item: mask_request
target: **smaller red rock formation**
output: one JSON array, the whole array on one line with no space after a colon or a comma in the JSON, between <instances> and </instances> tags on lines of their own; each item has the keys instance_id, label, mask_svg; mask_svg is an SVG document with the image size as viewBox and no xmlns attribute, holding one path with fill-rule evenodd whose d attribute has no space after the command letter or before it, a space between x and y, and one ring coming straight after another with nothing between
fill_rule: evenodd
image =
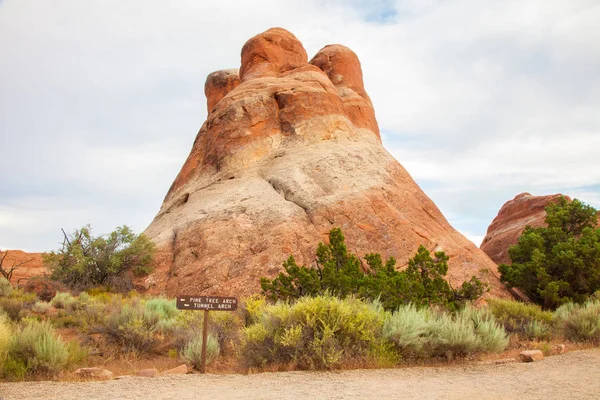
<instances>
[{"instance_id":1,"label":"smaller red rock formation","mask_svg":"<svg viewBox=\"0 0 600 400\"><path fill-rule=\"evenodd\" d=\"M47 271L43 264L42 253L29 253L19 250L8 250L2 249L2 252L7 251L9 252L3 262L3 268L8 271L14 265L22 264L13 272L11 282L14 285L23 285L29 278L46 275Z\"/></svg>"},{"instance_id":2,"label":"smaller red rock formation","mask_svg":"<svg viewBox=\"0 0 600 400\"><path fill-rule=\"evenodd\" d=\"M306 64L308 57L306 52L300 41L290 32L281 28L272 28L264 32L257 35L248 40L243 47L241 53L241 63L240 76L243 81L265 77L276 77L282 72L289 70L294 69Z\"/></svg>"},{"instance_id":3,"label":"smaller red rock formation","mask_svg":"<svg viewBox=\"0 0 600 400\"><path fill-rule=\"evenodd\" d=\"M366 128L374 132L379 138L379 128L375 116L373 105L364 87L361 64L357 56L352 50L345 46L341 45L328 45L319 51L310 62L326 73L330 80L335 86L343 102L344 109L345 113L355 126L362 128Z\"/></svg>"},{"instance_id":4,"label":"smaller red rock formation","mask_svg":"<svg viewBox=\"0 0 600 400\"><path fill-rule=\"evenodd\" d=\"M521 234L527 225L534 227L546 226L545 222L546 214L545 209L548 204L557 200L564 195L560 194L541 196L534 196L529 193L521 193L514 198L503 205L498 214L488 228L487 232L480 247L492 260L498 264L506 264L511 262L508 252L509 247L517 243ZM570 200L568 196L565 197Z\"/></svg>"}]
</instances>

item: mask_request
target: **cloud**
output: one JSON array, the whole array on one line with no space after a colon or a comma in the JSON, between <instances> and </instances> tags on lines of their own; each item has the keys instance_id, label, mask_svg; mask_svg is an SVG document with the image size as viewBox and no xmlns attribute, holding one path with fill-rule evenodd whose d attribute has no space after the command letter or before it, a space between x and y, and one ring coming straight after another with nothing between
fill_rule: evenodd
<instances>
[{"instance_id":1,"label":"cloud","mask_svg":"<svg viewBox=\"0 0 600 400\"><path fill-rule=\"evenodd\" d=\"M3 183L0 187L0 242L15 249L46 250L55 247L62 227L71 230L91 221L101 233L126 223L139 232L150 222L190 149L195 136L206 115L203 88L205 76L214 70L238 66L241 46L250 37L275 25L290 29L304 44L310 56L326 44L343 43L357 52L362 63L366 88L373 100L386 147L403 164L456 228L478 241L503 203L523 191L539 194L562 192L600 207L600 163L595 155L600 143L600 81L596 78L600 65L600 8L595 1L532 0L519 2L351 0L211 2L140 0L57 0L50 3L31 0L7 0L0 3L0 47L4 50L0 69L0 171Z\"/></svg>"}]
</instances>

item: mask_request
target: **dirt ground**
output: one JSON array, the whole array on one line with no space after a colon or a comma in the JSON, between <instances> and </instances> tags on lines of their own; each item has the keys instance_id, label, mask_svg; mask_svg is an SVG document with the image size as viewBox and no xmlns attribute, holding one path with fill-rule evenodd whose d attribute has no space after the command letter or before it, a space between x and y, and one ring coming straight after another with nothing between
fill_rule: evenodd
<instances>
[{"instance_id":1,"label":"dirt ground","mask_svg":"<svg viewBox=\"0 0 600 400\"><path fill-rule=\"evenodd\" d=\"M372 370L358 370L335 372L286 372L243 375L205 375L193 374L152 378L133 377L105 382L28 382L0 384L0 396L3 400L24 399L120 399L124 400L175 399L179 400L196 399L439 399L592 399L600 399L600 348L568 352L560 356L547 357L542 361L528 364L516 363L497 365L482 362L442 367L419 367Z\"/></svg>"}]
</instances>

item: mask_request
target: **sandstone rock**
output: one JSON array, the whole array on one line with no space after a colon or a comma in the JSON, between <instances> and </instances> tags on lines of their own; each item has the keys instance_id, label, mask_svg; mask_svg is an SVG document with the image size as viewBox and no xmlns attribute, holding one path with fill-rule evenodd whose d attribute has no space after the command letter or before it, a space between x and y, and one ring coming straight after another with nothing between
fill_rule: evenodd
<instances>
[{"instance_id":1,"label":"sandstone rock","mask_svg":"<svg viewBox=\"0 0 600 400\"><path fill-rule=\"evenodd\" d=\"M247 41L242 49L240 76L243 81L264 77L276 77L282 72L287 70L294 69L306 64L307 60L307 54L302 44L293 34L282 28L272 28L264 32L255 36Z\"/></svg>"},{"instance_id":2,"label":"sandstone rock","mask_svg":"<svg viewBox=\"0 0 600 400\"><path fill-rule=\"evenodd\" d=\"M188 372L188 368L186 364L182 364L177 367L173 368L163 372L162 374L164 375L183 374L187 374Z\"/></svg>"},{"instance_id":3,"label":"sandstone rock","mask_svg":"<svg viewBox=\"0 0 600 400\"><path fill-rule=\"evenodd\" d=\"M529 350L527 351L522 351L519 355L521 362L531 362L543 360L544 358L542 351L538 350Z\"/></svg>"},{"instance_id":4,"label":"sandstone rock","mask_svg":"<svg viewBox=\"0 0 600 400\"><path fill-rule=\"evenodd\" d=\"M455 287L484 269L490 272L482 278L491 284L493 296L509 296L497 276L497 266L480 250L454 229L406 171L382 146L372 104L363 86L362 72L357 56L343 45L326 46L308 64L306 52L296 36L277 27L251 38L242 49L240 76L242 82L218 100L219 95L210 100L214 105L194 142L191 152L169 190L158 214L145 232L161 249L160 258L151 277L153 285L145 285L150 293L244 295L258 291L260 276L272 277L281 271L283 261L292 253L301 264L312 265L317 244L325 240L332 227L342 227L349 249L361 256L372 251L397 258L399 268L404 267L421 244L432 250L443 250L450 256L448 278ZM218 87L210 76L207 87Z\"/></svg>"},{"instance_id":5,"label":"sandstone rock","mask_svg":"<svg viewBox=\"0 0 600 400\"><path fill-rule=\"evenodd\" d=\"M542 196L534 196L528 193L521 193L511 200L504 204L495 218L489 227L480 247L496 264L510 263L510 258L508 254L509 247L517 243L519 237L527 225L534 227L546 226L545 221L546 216L545 207L562 196L561 194Z\"/></svg>"},{"instance_id":6,"label":"sandstone rock","mask_svg":"<svg viewBox=\"0 0 600 400\"><path fill-rule=\"evenodd\" d=\"M361 65L357 56L353 51L346 47L341 45L329 45L321 49L310 62L312 64L318 67L326 73L331 81L336 87L344 105L344 111L347 116L356 127L369 129L379 137L379 130L374 111L371 101L364 87Z\"/></svg>"},{"instance_id":7,"label":"sandstone rock","mask_svg":"<svg viewBox=\"0 0 600 400\"><path fill-rule=\"evenodd\" d=\"M96 367L89 368L79 368L73 372L78 375L82 378L95 379L101 379L108 380L113 379L113 375L111 371L104 369Z\"/></svg>"},{"instance_id":8,"label":"sandstone rock","mask_svg":"<svg viewBox=\"0 0 600 400\"><path fill-rule=\"evenodd\" d=\"M3 253L8 250L8 253L3 262L4 269L9 269L14 265L22 264L13 273L11 281L12 285L25 285L28 279L35 277L42 276L48 273L43 264L42 253L30 253L19 250L1 249Z\"/></svg>"},{"instance_id":9,"label":"sandstone rock","mask_svg":"<svg viewBox=\"0 0 600 400\"><path fill-rule=\"evenodd\" d=\"M141 377L154 377L158 376L158 370L155 368L150 368L148 369L143 369L136 372L135 375Z\"/></svg>"},{"instance_id":10,"label":"sandstone rock","mask_svg":"<svg viewBox=\"0 0 600 400\"><path fill-rule=\"evenodd\" d=\"M238 86L240 82L238 69L229 69L213 72L207 77L205 85L205 93L207 100L207 110L209 114L212 111L218 102L230 92Z\"/></svg>"}]
</instances>

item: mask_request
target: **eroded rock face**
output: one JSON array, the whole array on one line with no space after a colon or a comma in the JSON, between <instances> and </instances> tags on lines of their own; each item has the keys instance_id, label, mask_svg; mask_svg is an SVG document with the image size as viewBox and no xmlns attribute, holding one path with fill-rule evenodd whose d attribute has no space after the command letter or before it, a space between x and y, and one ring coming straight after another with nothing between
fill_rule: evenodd
<instances>
[{"instance_id":1,"label":"eroded rock face","mask_svg":"<svg viewBox=\"0 0 600 400\"><path fill-rule=\"evenodd\" d=\"M527 225L534 227L546 226L545 222L546 214L545 209L550 203L558 200L563 195L559 194L542 196L534 196L529 193L521 193L514 198L503 205L498 214L494 219L489 227L480 247L492 260L498 264L505 264L511 262L508 253L509 247L517 243L521 234Z\"/></svg>"},{"instance_id":2,"label":"eroded rock face","mask_svg":"<svg viewBox=\"0 0 600 400\"><path fill-rule=\"evenodd\" d=\"M317 244L325 240L332 227L342 227L349 248L361 256L369 252L379 252L385 257L392 255L398 259L398 266L403 267L421 244L432 250L443 250L450 256L449 279L456 286L484 269L490 272L483 278L493 286L492 295L508 295L497 277L497 267L484 253L451 227L432 201L426 196L406 171L382 146L372 104L364 88L360 63L351 49L338 45L324 47L309 63L303 45L289 32L276 27L254 37L244 45L241 56L240 83L220 98L212 95L210 112L195 140L190 154L168 193L158 214L145 232L161 247L161 260L155 272L140 283L151 291L171 294L202 294L243 295L258 291L260 276L272 277L282 270L282 262L292 253L300 264L312 265ZM210 94L217 87L210 75Z\"/></svg>"}]
</instances>

